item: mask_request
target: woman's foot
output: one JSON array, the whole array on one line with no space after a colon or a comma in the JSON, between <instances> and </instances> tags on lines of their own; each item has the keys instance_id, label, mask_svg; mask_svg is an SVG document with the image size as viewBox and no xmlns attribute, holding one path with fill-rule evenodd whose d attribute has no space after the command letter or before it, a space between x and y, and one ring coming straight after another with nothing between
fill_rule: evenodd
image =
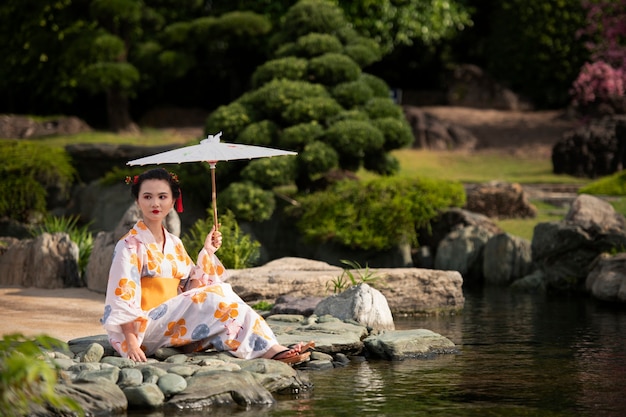
<instances>
[{"instance_id":1,"label":"woman's foot","mask_svg":"<svg viewBox=\"0 0 626 417\"><path fill-rule=\"evenodd\" d=\"M311 341L307 343L301 342L287 347L280 345L275 345L267 351L263 357L264 358L276 360L292 365L298 364L304 362L310 358L310 351L314 349L315 343Z\"/></svg>"}]
</instances>

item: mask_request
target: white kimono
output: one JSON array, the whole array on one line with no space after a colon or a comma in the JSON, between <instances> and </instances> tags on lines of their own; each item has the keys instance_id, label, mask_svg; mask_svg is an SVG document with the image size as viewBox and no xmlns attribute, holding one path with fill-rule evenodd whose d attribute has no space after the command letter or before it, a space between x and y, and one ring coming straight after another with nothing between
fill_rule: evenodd
<instances>
[{"instance_id":1,"label":"white kimono","mask_svg":"<svg viewBox=\"0 0 626 417\"><path fill-rule=\"evenodd\" d=\"M260 357L271 347L278 343L272 331L263 319L233 291L230 285L223 282L224 268L217 257L202 249L198 257L198 264L194 265L180 239L165 230L166 239L163 252L157 245L153 235L142 221L138 221L132 229L116 245L110 270L103 317L101 321L113 348L123 357L127 357L128 346L121 328L122 324L134 322L139 342L146 355L150 357L158 348L185 346L186 351L200 351L212 347L221 351L227 351L239 358L247 359ZM191 277L199 279L204 285L198 288L184 291Z\"/></svg>"}]
</instances>

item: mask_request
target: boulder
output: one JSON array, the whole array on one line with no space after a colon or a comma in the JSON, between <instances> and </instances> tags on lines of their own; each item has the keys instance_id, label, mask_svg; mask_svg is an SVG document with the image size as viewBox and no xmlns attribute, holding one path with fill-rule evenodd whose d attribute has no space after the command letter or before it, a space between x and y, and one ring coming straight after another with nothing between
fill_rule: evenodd
<instances>
[{"instance_id":1,"label":"boulder","mask_svg":"<svg viewBox=\"0 0 626 417\"><path fill-rule=\"evenodd\" d=\"M423 359L430 358L443 354L457 354L459 352L454 343L447 338L429 330L425 329L415 329L413 330L386 331L376 335L371 335L364 340L364 344L367 351L371 356L391 360L402 360L410 358L419 358Z\"/></svg>"},{"instance_id":2,"label":"boulder","mask_svg":"<svg viewBox=\"0 0 626 417\"><path fill-rule=\"evenodd\" d=\"M480 67L470 64L461 64L454 69L450 77L447 97L449 105L454 106L488 109L511 110L517 111L522 110L532 110L532 105L530 102L499 83L491 76L484 71Z\"/></svg>"},{"instance_id":3,"label":"boulder","mask_svg":"<svg viewBox=\"0 0 626 417\"><path fill-rule=\"evenodd\" d=\"M0 285L31 287L50 289L84 286L78 267L78 247L66 233L44 233L34 238L15 241L0 257Z\"/></svg>"},{"instance_id":4,"label":"boulder","mask_svg":"<svg viewBox=\"0 0 626 417\"><path fill-rule=\"evenodd\" d=\"M600 255L596 260L585 281L585 286L592 296L600 300L614 302L626 302L626 253L621 252L615 255L605 253Z\"/></svg>"},{"instance_id":5,"label":"boulder","mask_svg":"<svg viewBox=\"0 0 626 417\"><path fill-rule=\"evenodd\" d=\"M392 314L414 314L453 313L462 309L465 301L462 290L463 279L457 272L416 268L377 268L369 270L373 280L371 284L385 296ZM329 287L345 270L319 261L289 257L272 261L260 267L228 271L229 276L228 281L235 292L248 302L259 300L275 300L287 294L293 297L326 297L331 295ZM352 274L357 278L361 272L354 270Z\"/></svg>"},{"instance_id":6,"label":"boulder","mask_svg":"<svg viewBox=\"0 0 626 417\"><path fill-rule=\"evenodd\" d=\"M477 226L469 226L461 229L452 231L442 240L437 249L434 266L439 270L447 270L458 271L462 276L465 284L470 285L482 282L484 274L483 271L483 254L486 243L494 234L492 230Z\"/></svg>"},{"instance_id":7,"label":"boulder","mask_svg":"<svg viewBox=\"0 0 626 417\"><path fill-rule=\"evenodd\" d=\"M404 107L405 118L412 129L414 140L412 147L418 149L442 150L459 149L469 150L474 149L478 141L476 137L466 129L460 126L456 126L439 118L434 115L416 107Z\"/></svg>"},{"instance_id":8,"label":"boulder","mask_svg":"<svg viewBox=\"0 0 626 417\"><path fill-rule=\"evenodd\" d=\"M88 124L75 116L52 118L41 121L37 121L27 116L6 114L0 116L0 138L22 139L56 135L71 135L92 130Z\"/></svg>"},{"instance_id":9,"label":"boulder","mask_svg":"<svg viewBox=\"0 0 626 417\"><path fill-rule=\"evenodd\" d=\"M529 200L521 185L516 183L509 183L494 181L489 183L472 185L466 186L466 200L465 209L475 213L479 213L492 218L532 218L536 217L537 209Z\"/></svg>"},{"instance_id":10,"label":"boulder","mask_svg":"<svg viewBox=\"0 0 626 417\"><path fill-rule=\"evenodd\" d=\"M559 290L583 290L584 284L594 259L603 252L612 252L626 248L626 221L621 214L617 213L609 203L599 198L582 194L575 199L563 221L539 223L535 226L531 247L533 262L544 273L547 287Z\"/></svg>"},{"instance_id":11,"label":"boulder","mask_svg":"<svg viewBox=\"0 0 626 417\"><path fill-rule=\"evenodd\" d=\"M393 317L387 301L381 292L371 287L366 283L360 283L349 288L341 293L330 296L322 300L315 309L314 314L319 316L328 315L344 320L353 320L360 324L376 330L394 330L395 326L393 321Z\"/></svg>"},{"instance_id":12,"label":"boulder","mask_svg":"<svg viewBox=\"0 0 626 417\"><path fill-rule=\"evenodd\" d=\"M485 245L483 256L483 267L484 283L494 285L507 285L518 279L530 274L534 269L532 261L531 242L520 237L511 235L507 233L500 233L490 238Z\"/></svg>"},{"instance_id":13,"label":"boulder","mask_svg":"<svg viewBox=\"0 0 626 417\"><path fill-rule=\"evenodd\" d=\"M431 221L428 227L417 230L418 240L421 247L426 247L430 248L430 255L435 259L437 250L441 241L453 231L462 229L468 226L476 226L486 230L493 235L503 232L492 219L482 214L459 208L453 208L443 211Z\"/></svg>"}]
</instances>

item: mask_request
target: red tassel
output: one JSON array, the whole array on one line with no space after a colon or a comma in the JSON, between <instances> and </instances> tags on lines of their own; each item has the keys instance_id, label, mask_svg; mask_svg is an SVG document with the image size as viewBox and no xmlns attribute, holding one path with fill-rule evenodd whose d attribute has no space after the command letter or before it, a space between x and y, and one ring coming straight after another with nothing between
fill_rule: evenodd
<instances>
[{"instance_id":1,"label":"red tassel","mask_svg":"<svg viewBox=\"0 0 626 417\"><path fill-rule=\"evenodd\" d=\"M180 191L180 194L176 201L176 210L178 213L182 213L183 211L182 195L182 191Z\"/></svg>"}]
</instances>

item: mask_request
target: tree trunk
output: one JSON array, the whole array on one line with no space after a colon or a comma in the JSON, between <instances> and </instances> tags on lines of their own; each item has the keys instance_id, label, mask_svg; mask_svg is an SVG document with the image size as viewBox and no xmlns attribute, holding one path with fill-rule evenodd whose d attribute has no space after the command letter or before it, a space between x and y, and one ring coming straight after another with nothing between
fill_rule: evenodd
<instances>
[{"instance_id":1,"label":"tree trunk","mask_svg":"<svg viewBox=\"0 0 626 417\"><path fill-rule=\"evenodd\" d=\"M119 90L115 89L107 90L106 96L107 98L107 110L109 126L114 132L121 133L138 133L140 130L137 124L134 123L130 115L129 106L129 102L127 96Z\"/></svg>"}]
</instances>

